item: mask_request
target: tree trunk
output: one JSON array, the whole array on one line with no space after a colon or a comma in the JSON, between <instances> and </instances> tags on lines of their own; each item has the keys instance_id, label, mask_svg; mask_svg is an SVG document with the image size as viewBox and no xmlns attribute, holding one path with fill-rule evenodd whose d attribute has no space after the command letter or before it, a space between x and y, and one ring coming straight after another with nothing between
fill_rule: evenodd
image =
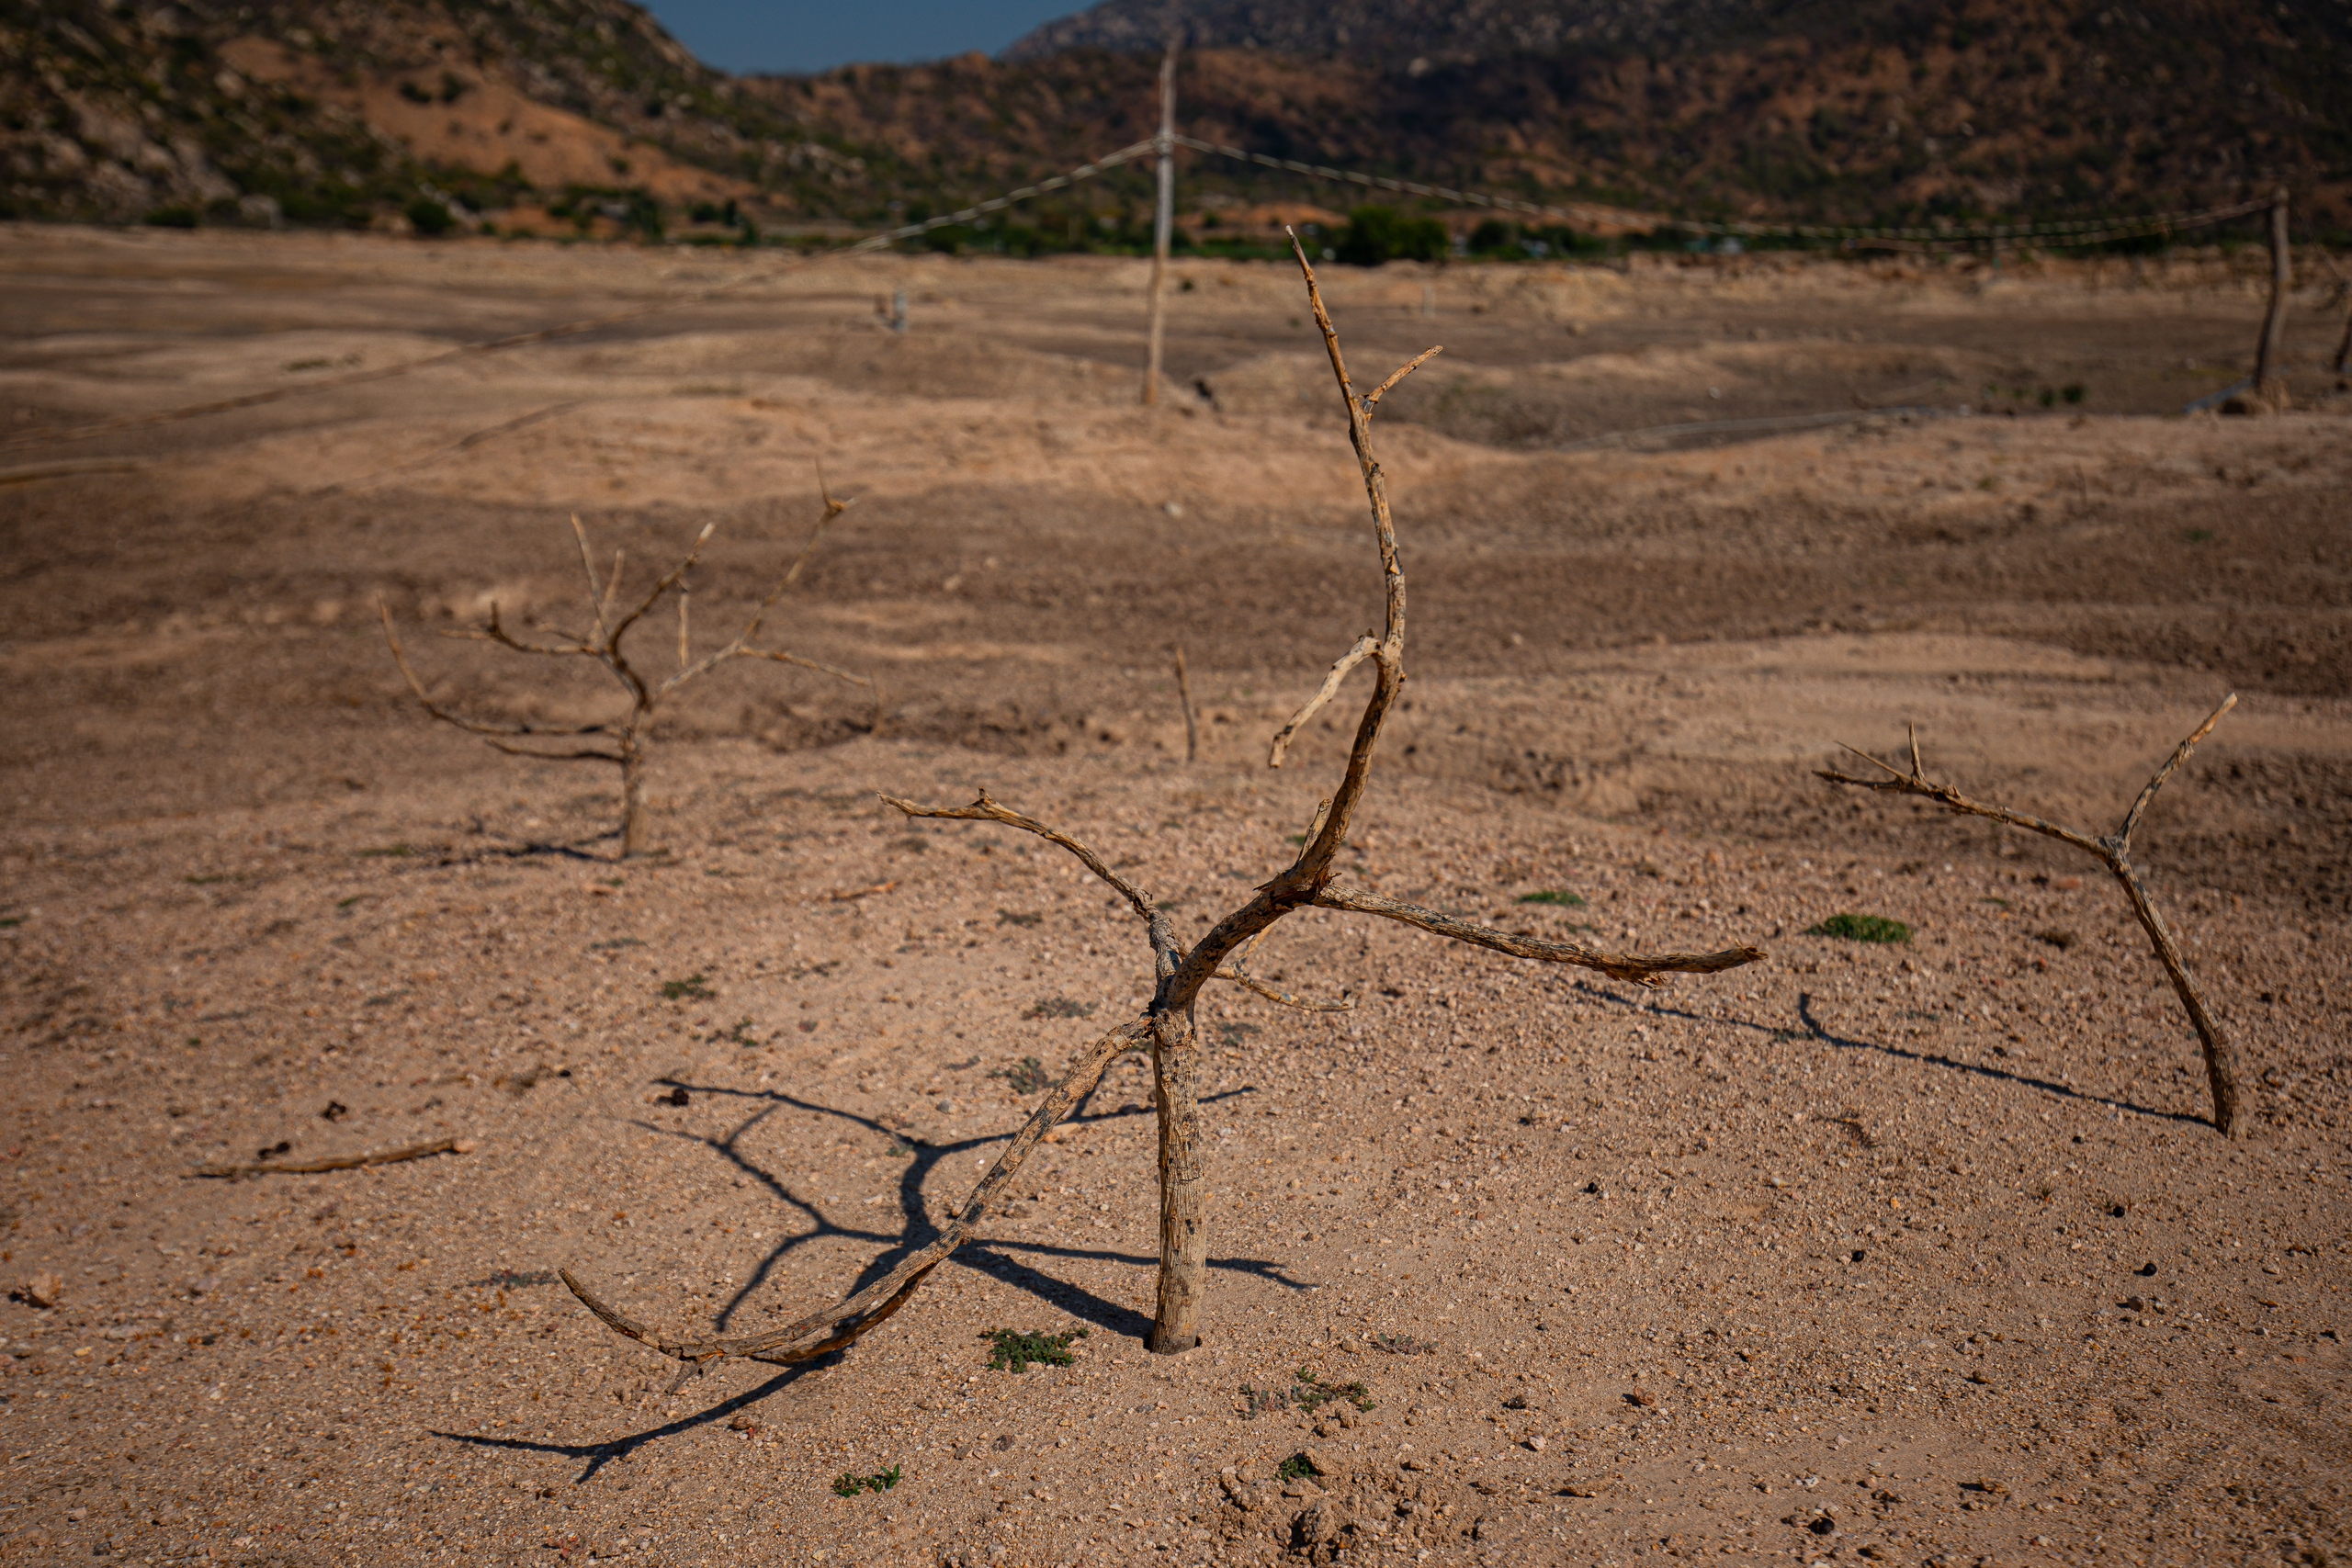
<instances>
[{"instance_id":1,"label":"tree trunk","mask_svg":"<svg viewBox=\"0 0 2352 1568\"><path fill-rule=\"evenodd\" d=\"M2128 862L2116 862L2112 866L2199 1037L2211 1087L2213 1124L2225 1137L2237 1138L2246 1131L2240 1098L2234 1050L2212 1016L2172 936L2151 902L2136 871Z\"/></svg>"},{"instance_id":2,"label":"tree trunk","mask_svg":"<svg viewBox=\"0 0 2352 1568\"><path fill-rule=\"evenodd\" d=\"M622 857L628 858L645 853L649 848L650 828L644 795L645 761L641 751L632 746L624 750L622 764L623 794Z\"/></svg>"},{"instance_id":3,"label":"tree trunk","mask_svg":"<svg viewBox=\"0 0 2352 1568\"><path fill-rule=\"evenodd\" d=\"M1160 1263L1156 1315L1148 1348L1158 1355L1182 1354L1201 1344L1200 1314L1205 1292L1205 1162L1199 1134L1197 1108L1199 1047L1190 1009L1164 1012L1155 1022L1155 1055L1159 1127L1160 1221Z\"/></svg>"}]
</instances>

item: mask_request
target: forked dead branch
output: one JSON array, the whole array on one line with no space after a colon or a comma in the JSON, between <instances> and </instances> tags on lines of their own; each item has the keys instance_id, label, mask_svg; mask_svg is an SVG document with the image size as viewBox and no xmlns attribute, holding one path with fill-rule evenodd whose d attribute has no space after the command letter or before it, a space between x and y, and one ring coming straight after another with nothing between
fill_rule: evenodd
<instances>
[{"instance_id":1,"label":"forked dead branch","mask_svg":"<svg viewBox=\"0 0 2352 1568\"><path fill-rule=\"evenodd\" d=\"M1125 1050L1148 1049L1156 1065L1160 1206L1159 1290L1150 1348L1165 1355L1189 1350L1200 1342L1207 1259L1206 1161L1196 1114L1201 1054L1193 1013L1198 994L1213 980L1236 984L1283 1005L1333 1011L1346 1004L1305 1002L1253 979L1244 966L1250 953L1279 920L1301 908L1318 908L1376 915L1507 955L1592 969L1622 980L1656 987L1668 973L1713 974L1757 962L1764 953L1748 945L1709 953L1620 953L1512 935L1338 883L1335 863L1363 801L1382 726L1405 683L1406 586L1383 472L1374 453L1371 426L1380 398L1434 353L1430 349L1364 397L1356 393L1310 264L1297 252L1307 295L1336 378L1370 507L1374 538L1385 581L1384 631L1359 641L1277 739L1269 762L1279 767L1289 738L1336 693L1350 669L1369 660L1375 674L1338 789L1317 811L1301 853L1188 949L1156 899L1075 838L982 795L967 807L931 807L884 796L907 817L989 822L1033 834L1066 851L1123 899L1141 926L1156 984L1142 1015L1121 1023L1080 1054L936 1238L849 1298L773 1331L732 1338L675 1339L625 1315L568 1270L563 1280L590 1310L618 1332L693 1366L732 1356L774 1362L797 1361L847 1345L896 1311L927 1275L977 1230L1044 1135L1091 1089L1110 1062Z\"/></svg>"},{"instance_id":2,"label":"forked dead branch","mask_svg":"<svg viewBox=\"0 0 2352 1568\"><path fill-rule=\"evenodd\" d=\"M1931 799L1956 814L1977 816L2034 831L2076 847L2098 860L2117 879L2199 1035L2211 1086L2214 1124L2226 1137L2238 1137L2245 1129L2234 1049L2213 1017L2174 939L2153 903L2130 852L2132 837L2157 792L2237 701L2232 693L2172 753L2140 792L2113 836L2097 837L2000 806L1980 802L1926 778L1915 730L1909 734L1910 766L1908 773L1870 754L1846 747L1886 773L1885 778L1859 778L1825 769L1817 774L1831 784Z\"/></svg>"},{"instance_id":3,"label":"forked dead branch","mask_svg":"<svg viewBox=\"0 0 2352 1568\"><path fill-rule=\"evenodd\" d=\"M608 670L628 694L628 713L620 719L574 725L473 719L435 702L405 657L388 606L379 600L379 612L390 652L420 705L434 717L481 738L503 753L540 760L602 761L618 766L623 783L622 856L644 853L649 834L644 789L646 746L661 704L674 692L733 659L761 660L808 669L866 688L872 704L871 724L880 724L880 694L875 681L790 652L753 645L768 613L796 582L825 530L853 502L833 499L819 475L822 512L799 552L733 639L697 659L692 652L689 574L718 525L706 524L682 560L657 579L650 591L623 609L619 598L626 558L617 548L603 584L585 530L576 514L571 518L593 618L593 635L566 636L548 644L524 641L506 630L494 601L484 626L444 635L493 643L519 653L595 660ZM677 668L658 680L638 668L624 641L666 597L674 597L677 620ZM582 742L594 736L607 743L560 749L565 741Z\"/></svg>"}]
</instances>

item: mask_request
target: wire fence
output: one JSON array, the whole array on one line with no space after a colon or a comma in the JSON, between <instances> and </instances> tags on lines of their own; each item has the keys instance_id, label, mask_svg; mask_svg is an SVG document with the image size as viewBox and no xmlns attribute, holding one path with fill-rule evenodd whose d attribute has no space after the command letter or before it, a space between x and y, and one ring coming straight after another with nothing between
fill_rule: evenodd
<instances>
[{"instance_id":1,"label":"wire fence","mask_svg":"<svg viewBox=\"0 0 2352 1568\"><path fill-rule=\"evenodd\" d=\"M1279 158L1178 134L1174 144L1197 152L1314 178L1480 208L1619 228L1665 229L1708 237L1900 240L1930 243L2032 241L2053 246L2098 243L2207 227L2268 209L2274 199L2267 196L2222 207L2136 215L2112 215L2073 220L1945 226L1880 227L1702 220L1587 203L1548 204Z\"/></svg>"},{"instance_id":2,"label":"wire fence","mask_svg":"<svg viewBox=\"0 0 2352 1568\"><path fill-rule=\"evenodd\" d=\"M2030 242L2052 247L2148 237L2207 227L2267 210L2279 198L2270 196L2221 207L2040 223L1880 227L1702 220L1587 203L1544 203L1277 157L1172 133L1165 144L1312 178L1478 208L1623 229L1646 227L1713 237L1873 240L1938 243ZM754 267L726 280L661 300L504 337L454 346L419 359L181 407L114 416L76 426L32 430L0 439L0 452L56 444L314 396L324 390L380 381L449 362L544 344L708 301L752 284L780 279L831 258L874 254L904 241L973 221L1079 184L1163 150L1163 138L1155 135L1058 174L953 211L873 233L848 245L798 255L784 267Z\"/></svg>"}]
</instances>

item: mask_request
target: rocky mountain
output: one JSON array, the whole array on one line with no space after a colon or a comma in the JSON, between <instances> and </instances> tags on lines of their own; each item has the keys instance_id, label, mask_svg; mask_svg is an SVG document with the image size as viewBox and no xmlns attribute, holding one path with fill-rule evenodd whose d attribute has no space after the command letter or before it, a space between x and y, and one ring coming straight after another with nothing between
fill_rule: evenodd
<instances>
[{"instance_id":1,"label":"rocky mountain","mask_svg":"<svg viewBox=\"0 0 2352 1568\"><path fill-rule=\"evenodd\" d=\"M1037 30L996 61L975 55L919 66L855 66L813 75L731 78L705 67L625 0L0 0L0 215L203 221L380 222L503 213L502 227L657 221L727 206L762 221L872 223L963 205L1149 135L1156 118L1154 56L1171 32L1186 40L1180 82L1183 130L1258 152L1509 193L1604 200L1700 215L1858 221L2149 210L2233 199L2286 182L2307 224L2352 232L2352 6L2336 0L1112 0ZM1345 202L1346 192L1187 153L1188 203ZM1023 220L1061 235L1098 234L1102 213L1140 210L1140 173L1098 181Z\"/></svg>"},{"instance_id":2,"label":"rocky mountain","mask_svg":"<svg viewBox=\"0 0 2352 1568\"><path fill-rule=\"evenodd\" d=\"M2157 208L2226 199L2281 180L2342 226L2352 170L2352 9L2337 0L1110 0L1035 30L1006 52L1008 62L1035 65L1081 51L1152 55L1172 36L1193 49L1278 58L1303 67L1302 86L1331 69L1349 71L1379 124L1374 132L1265 103L1254 119L1259 136L1430 177L1619 194L1686 207L1850 220L1871 214ZM1219 89L1204 80L1193 103L1215 106Z\"/></svg>"},{"instance_id":3,"label":"rocky mountain","mask_svg":"<svg viewBox=\"0 0 2352 1568\"><path fill-rule=\"evenodd\" d=\"M687 53L635 5L607 0L0 0L0 215L358 222L444 197L464 212L568 192L640 193L658 205L763 196L784 205L803 204L859 172Z\"/></svg>"}]
</instances>

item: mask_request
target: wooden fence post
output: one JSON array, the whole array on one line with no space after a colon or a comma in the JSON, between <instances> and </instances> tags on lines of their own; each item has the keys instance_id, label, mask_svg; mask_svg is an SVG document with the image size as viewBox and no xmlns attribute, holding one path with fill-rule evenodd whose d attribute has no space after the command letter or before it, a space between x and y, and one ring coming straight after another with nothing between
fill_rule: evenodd
<instances>
[{"instance_id":1,"label":"wooden fence post","mask_svg":"<svg viewBox=\"0 0 2352 1568\"><path fill-rule=\"evenodd\" d=\"M1173 115L1177 45L1171 38L1165 53L1159 75L1161 118L1157 139L1157 195L1154 227L1154 254L1150 283L1148 364L1142 396L1144 405L1156 405L1162 371L1165 276L1171 241L1174 187L1173 157Z\"/></svg>"},{"instance_id":2,"label":"wooden fence post","mask_svg":"<svg viewBox=\"0 0 2352 1568\"><path fill-rule=\"evenodd\" d=\"M2292 283L2289 232L2289 195L2284 186L2275 188L2268 212L2268 243L2272 265L2271 294L2259 342L2253 380L2253 396L2257 403L2276 410L2287 406L2288 397L2283 376L2283 342L2288 297Z\"/></svg>"}]
</instances>

